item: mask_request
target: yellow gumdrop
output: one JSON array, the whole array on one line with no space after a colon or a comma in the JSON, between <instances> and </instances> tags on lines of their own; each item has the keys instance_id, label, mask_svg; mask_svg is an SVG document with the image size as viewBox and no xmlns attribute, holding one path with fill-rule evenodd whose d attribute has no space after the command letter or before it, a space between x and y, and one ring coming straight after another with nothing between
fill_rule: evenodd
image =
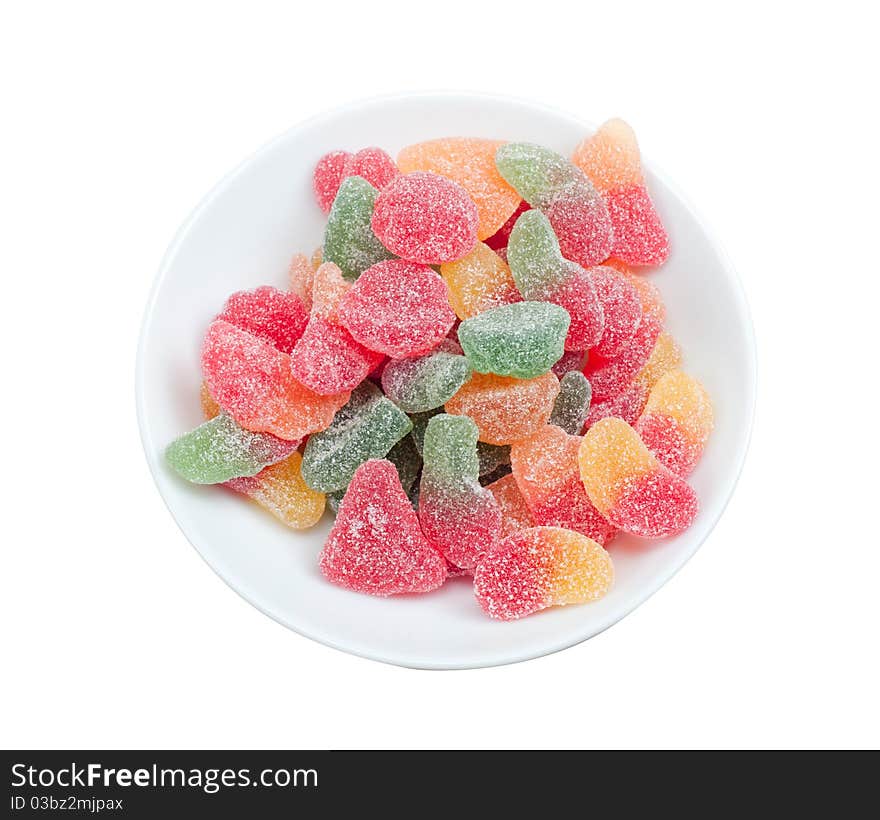
<instances>
[{"instance_id":1,"label":"yellow gumdrop","mask_svg":"<svg viewBox=\"0 0 880 820\"><path fill-rule=\"evenodd\" d=\"M541 534L550 551L548 556L549 562L547 577L550 583L547 592L548 603L555 605L586 603L601 599L612 586L614 578L613 564L609 553L595 541L577 532L557 527L540 527Z\"/></svg>"},{"instance_id":2,"label":"yellow gumdrop","mask_svg":"<svg viewBox=\"0 0 880 820\"><path fill-rule=\"evenodd\" d=\"M199 396L201 409L205 420L210 420L216 417L220 412L220 407L211 395L206 384L203 380L200 387L200 392Z\"/></svg>"},{"instance_id":3,"label":"yellow gumdrop","mask_svg":"<svg viewBox=\"0 0 880 820\"><path fill-rule=\"evenodd\" d=\"M495 161L495 152L504 142L494 140L474 138L442 138L416 144L403 149L398 156L397 164L401 172L405 174L417 171L431 172L453 180L466 190L476 204L479 219L478 239L482 240L494 235L514 212L522 199L499 173Z\"/></svg>"},{"instance_id":4,"label":"yellow gumdrop","mask_svg":"<svg viewBox=\"0 0 880 820\"><path fill-rule=\"evenodd\" d=\"M605 123L591 136L582 141L575 150L572 160L574 164L583 170L597 189L604 194L613 190L641 184L643 180L639 148L633 129L621 119L611 119Z\"/></svg>"},{"instance_id":5,"label":"yellow gumdrop","mask_svg":"<svg viewBox=\"0 0 880 820\"><path fill-rule=\"evenodd\" d=\"M708 439L714 424L714 412L709 394L698 380L679 370L672 370L661 377L656 383L650 393L643 415L663 415L676 421L681 429L685 431L693 443L703 444Z\"/></svg>"},{"instance_id":6,"label":"yellow gumdrop","mask_svg":"<svg viewBox=\"0 0 880 820\"><path fill-rule=\"evenodd\" d=\"M328 262L321 264L315 272L312 289L312 296L311 315L321 318L333 324L339 324L338 308L342 299L352 286L352 283L344 279L341 270L336 264Z\"/></svg>"},{"instance_id":7,"label":"yellow gumdrop","mask_svg":"<svg viewBox=\"0 0 880 820\"><path fill-rule=\"evenodd\" d=\"M460 259L440 265L440 272L449 289L449 302L459 319L469 319L489 309L519 301L520 297L508 265L501 257L485 244L478 242L473 251Z\"/></svg>"},{"instance_id":8,"label":"yellow gumdrop","mask_svg":"<svg viewBox=\"0 0 880 820\"><path fill-rule=\"evenodd\" d=\"M594 506L604 515L608 514L627 485L660 468L659 463L643 443L637 432L625 420L610 416L594 423L584 436L578 455L580 474L587 494Z\"/></svg>"},{"instance_id":9,"label":"yellow gumdrop","mask_svg":"<svg viewBox=\"0 0 880 820\"><path fill-rule=\"evenodd\" d=\"M302 478L301 471L302 457L299 452L295 452L286 459L261 471L255 478L254 487L248 490L247 495L288 526L294 529L305 529L314 525L322 516L325 505L325 495L309 487Z\"/></svg>"},{"instance_id":10,"label":"yellow gumdrop","mask_svg":"<svg viewBox=\"0 0 880 820\"><path fill-rule=\"evenodd\" d=\"M647 391L651 390L660 378L669 372L678 368L683 360L681 350L675 339L670 334L663 332L658 338L648 360L643 366L635 378Z\"/></svg>"}]
</instances>

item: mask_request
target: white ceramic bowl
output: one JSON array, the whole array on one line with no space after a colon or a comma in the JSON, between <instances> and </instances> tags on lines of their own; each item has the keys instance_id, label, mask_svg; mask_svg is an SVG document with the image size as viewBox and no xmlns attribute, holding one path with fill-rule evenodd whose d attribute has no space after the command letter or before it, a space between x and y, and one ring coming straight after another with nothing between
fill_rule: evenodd
<instances>
[{"instance_id":1,"label":"white ceramic bowl","mask_svg":"<svg viewBox=\"0 0 880 820\"><path fill-rule=\"evenodd\" d=\"M137 364L137 404L144 449L158 488L183 532L217 574L254 606L296 632L348 652L395 664L425 668L463 668L496 665L533 658L574 645L611 626L654 593L693 555L716 523L732 493L746 453L752 420L755 385L755 350L748 307L736 275L691 208L664 178L648 165L648 184L671 237L672 252L666 265L653 276L668 306L668 329L683 345L686 369L704 382L716 406L717 425L692 481L702 503L695 525L678 537L655 543L620 536L611 547L617 582L605 599L593 604L552 609L513 623L492 622L478 608L468 579L455 579L433 594L382 599L353 593L327 583L319 573L316 558L333 520L329 512L316 528L299 534L288 529L247 500L215 488L189 485L167 469L162 456L166 443L201 421L199 402L199 348L205 328L230 292L267 283L285 288L287 265L294 251L310 252L321 243L324 218L311 197L311 173L317 158L330 149L379 145L394 155L403 145L447 135L477 136L543 143L568 155L591 127L561 112L525 101L467 94L423 94L378 99L353 104L297 126L265 147L227 176L194 211L169 248L146 308Z\"/></svg>"}]
</instances>

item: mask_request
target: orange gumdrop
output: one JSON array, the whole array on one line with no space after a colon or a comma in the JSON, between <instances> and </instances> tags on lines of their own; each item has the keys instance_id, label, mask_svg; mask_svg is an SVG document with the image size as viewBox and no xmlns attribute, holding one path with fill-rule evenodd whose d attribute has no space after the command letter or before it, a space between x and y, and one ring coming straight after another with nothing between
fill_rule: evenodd
<instances>
[{"instance_id":1,"label":"orange gumdrop","mask_svg":"<svg viewBox=\"0 0 880 820\"><path fill-rule=\"evenodd\" d=\"M466 415L472 418L478 427L480 440L492 444L509 444L540 429L548 421L555 399L559 392L559 380L552 371L531 379L520 379L489 374L474 373L472 377L445 405L446 412L455 415Z\"/></svg>"},{"instance_id":2,"label":"orange gumdrop","mask_svg":"<svg viewBox=\"0 0 880 820\"><path fill-rule=\"evenodd\" d=\"M521 301L521 297L517 289L507 262L485 244L478 242L473 251L460 259L440 265L440 272L449 289L449 302L459 319L468 319L494 307Z\"/></svg>"},{"instance_id":3,"label":"orange gumdrop","mask_svg":"<svg viewBox=\"0 0 880 820\"><path fill-rule=\"evenodd\" d=\"M200 392L199 396L201 409L205 420L210 420L214 418L221 412L220 407L210 394L206 383L203 380L200 387Z\"/></svg>"},{"instance_id":4,"label":"orange gumdrop","mask_svg":"<svg viewBox=\"0 0 880 820\"><path fill-rule=\"evenodd\" d=\"M675 339L669 333L661 333L657 340L647 361L634 379L644 387L646 391L650 391L660 378L669 372L678 368L682 361L681 349Z\"/></svg>"},{"instance_id":5,"label":"orange gumdrop","mask_svg":"<svg viewBox=\"0 0 880 820\"><path fill-rule=\"evenodd\" d=\"M466 190L476 204L479 218L478 239L483 240L495 234L519 206L521 198L499 173L495 163L495 152L504 142L477 138L443 138L415 144L404 148L397 157L397 164L403 174L419 171L438 174L454 181Z\"/></svg>"},{"instance_id":6,"label":"orange gumdrop","mask_svg":"<svg viewBox=\"0 0 880 820\"><path fill-rule=\"evenodd\" d=\"M293 256L288 269L289 289L299 297L307 309L311 309L314 277L317 267L305 254L299 253Z\"/></svg>"},{"instance_id":7,"label":"orange gumdrop","mask_svg":"<svg viewBox=\"0 0 880 820\"><path fill-rule=\"evenodd\" d=\"M312 290L311 316L321 318L332 324L339 324L338 307L346 293L350 290L352 283L344 279L340 268L332 262L321 264L315 272Z\"/></svg>"},{"instance_id":8,"label":"orange gumdrop","mask_svg":"<svg viewBox=\"0 0 880 820\"><path fill-rule=\"evenodd\" d=\"M591 136L583 140L576 149L572 158L573 163L584 171L596 188L603 194L613 190L642 184L643 180L639 147L633 129L621 119L611 119L606 122Z\"/></svg>"},{"instance_id":9,"label":"orange gumdrop","mask_svg":"<svg viewBox=\"0 0 880 820\"><path fill-rule=\"evenodd\" d=\"M513 532L535 526L531 513L513 475L509 474L486 486L495 498L501 510L502 519L500 537L505 537Z\"/></svg>"}]
</instances>

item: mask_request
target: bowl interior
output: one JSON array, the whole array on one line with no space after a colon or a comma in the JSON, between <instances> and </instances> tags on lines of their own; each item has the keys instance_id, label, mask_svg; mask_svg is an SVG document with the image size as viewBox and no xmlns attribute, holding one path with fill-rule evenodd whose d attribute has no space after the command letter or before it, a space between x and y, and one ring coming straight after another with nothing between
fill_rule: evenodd
<instances>
[{"instance_id":1,"label":"bowl interior","mask_svg":"<svg viewBox=\"0 0 880 820\"><path fill-rule=\"evenodd\" d=\"M661 291L668 308L667 328L683 345L686 370L703 381L716 404L716 429L691 480L701 499L701 512L692 528L676 538L650 543L623 535L610 546L617 574L614 588L600 603L549 610L515 623L498 623L484 617L474 600L469 579L455 579L433 594L382 599L364 596L332 586L319 575L316 558L333 520L329 511L318 527L300 534L289 530L247 500L221 488L192 486L177 478L163 463L162 452L167 442L200 422L198 353L205 328L230 292L266 284L286 287L286 268L293 252L310 252L321 243L324 220L311 195L311 170L326 150L378 145L392 153L413 142L452 134L538 142L568 154L591 128L565 114L520 101L467 95L424 95L375 100L351 106L306 122L275 140L235 170L210 193L179 232L164 261L146 311L137 371L138 413L147 457L161 494L184 533L209 564L233 588L262 611L299 633L349 652L407 666L443 668L484 666L531 658L578 643L610 626L655 592L694 553L719 518L735 484L748 445L755 385L754 348L748 311L738 280L689 207L661 176L646 167L649 187L669 232L673 251L663 269L650 275Z\"/></svg>"}]
</instances>

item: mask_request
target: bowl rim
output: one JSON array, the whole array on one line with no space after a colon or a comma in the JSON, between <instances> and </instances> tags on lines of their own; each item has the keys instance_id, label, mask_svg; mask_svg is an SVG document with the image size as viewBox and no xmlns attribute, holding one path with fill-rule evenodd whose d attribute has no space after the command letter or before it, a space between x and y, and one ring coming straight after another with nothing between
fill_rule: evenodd
<instances>
[{"instance_id":1,"label":"bowl rim","mask_svg":"<svg viewBox=\"0 0 880 820\"><path fill-rule=\"evenodd\" d=\"M145 350L156 303L174 258L203 212L259 157L303 130L332 119L350 115L362 109L384 104L444 100L513 104L579 123L587 132L597 126L575 114L559 107L512 95L471 91L427 90L391 93L355 99L302 120L264 143L245 157L208 190L178 228L162 257L144 308L138 337L135 367L135 397L138 428L148 467L162 501L180 531L206 564L226 585L257 610L291 631L325 646L362 658L404 668L432 670L454 670L487 668L524 662L553 654L589 640L617 623L647 601L684 567L705 542L723 515L739 483L752 439L757 398L757 345L752 316L742 281L717 234L682 191L657 164L642 155L642 163L679 201L715 251L726 278L731 282L736 301L732 305L748 346L745 428L735 455L736 466L727 492L711 525L683 556L653 578L648 591L585 635L569 637L539 650L529 649L502 659L463 663L435 662L427 659L407 661L373 652L289 622L263 607L250 592L221 573L189 535L162 489L157 473L158 459L153 458L155 447L147 428L145 386Z\"/></svg>"}]
</instances>

